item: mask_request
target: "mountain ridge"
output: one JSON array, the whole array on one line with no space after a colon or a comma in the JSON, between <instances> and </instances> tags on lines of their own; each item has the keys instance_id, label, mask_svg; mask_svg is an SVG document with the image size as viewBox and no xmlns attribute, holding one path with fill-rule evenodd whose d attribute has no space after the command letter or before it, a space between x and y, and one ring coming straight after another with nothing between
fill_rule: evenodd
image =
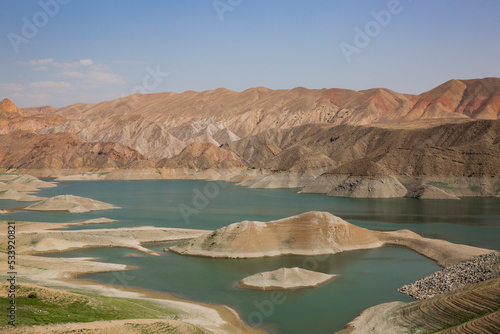
<instances>
[{"instance_id":1,"label":"mountain ridge","mask_svg":"<svg viewBox=\"0 0 500 334\"><path fill-rule=\"evenodd\" d=\"M137 150L148 158L155 160L170 158L191 143L181 139L177 149L161 151L157 148L165 144L170 145L172 129L183 128L199 121L210 122L239 138L244 138L272 128L286 128L313 123L367 125L400 122L408 123L430 119L440 120L466 119L498 119L500 112L500 78L487 78L467 80L451 80L419 95L403 94L384 88L376 88L359 91L338 88L324 89L309 89L302 87L290 89L274 90L263 87L251 88L238 93L222 88L199 92L136 94L95 104L77 104L58 109L51 113L69 120L85 121L85 127L67 129L88 141L108 141L117 142ZM200 141L224 144L210 138L211 134L199 133ZM42 130L49 133L59 122Z\"/></svg>"},{"instance_id":2,"label":"mountain ridge","mask_svg":"<svg viewBox=\"0 0 500 334\"><path fill-rule=\"evenodd\" d=\"M476 181L467 181L465 187L472 189L480 185L480 193L461 189L460 194L495 195L500 171L500 78L487 78L468 80L450 80L420 95L402 94L382 87L360 91L344 89L309 89L302 87L280 90L259 87L237 92L222 88L200 92L137 94L93 104L78 103L59 109L48 106L20 110L8 99L0 104L0 166L4 168L54 171L68 169L127 169L126 177L134 177L134 170L143 170L139 177L194 177L191 171L213 170L199 175L210 178L236 179L243 185L254 187L298 187L308 191L373 196L382 192L372 189L380 184L394 187L389 193L397 197L405 192L403 184L412 178L460 178L476 177ZM483 185L478 178L492 178ZM346 191L346 186L359 188ZM328 186L319 186L324 181Z\"/></svg>"}]
</instances>

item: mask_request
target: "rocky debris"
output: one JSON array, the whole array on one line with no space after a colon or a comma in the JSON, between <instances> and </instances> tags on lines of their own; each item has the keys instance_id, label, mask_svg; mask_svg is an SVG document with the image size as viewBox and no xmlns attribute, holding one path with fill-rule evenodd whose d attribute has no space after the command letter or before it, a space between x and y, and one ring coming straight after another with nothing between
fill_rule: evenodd
<instances>
[{"instance_id":1,"label":"rocky debris","mask_svg":"<svg viewBox=\"0 0 500 334\"><path fill-rule=\"evenodd\" d=\"M241 288L261 290L287 290L317 287L335 278L338 275L332 275L311 271L295 267L293 268L282 268L272 271L264 272L249 276L239 281L237 287Z\"/></svg>"},{"instance_id":2,"label":"rocky debris","mask_svg":"<svg viewBox=\"0 0 500 334\"><path fill-rule=\"evenodd\" d=\"M385 303L370 308L364 311L346 326L344 330L337 332L337 334L355 334L378 333L388 334L413 333L426 333L457 334L468 333L472 334L499 333L500 327L500 278L489 279L489 280L467 285L461 288L438 295L432 298L408 303L399 302Z\"/></svg>"},{"instance_id":3,"label":"rocky debris","mask_svg":"<svg viewBox=\"0 0 500 334\"><path fill-rule=\"evenodd\" d=\"M478 256L468 261L453 265L436 272L431 275L399 288L398 291L419 300L431 298L446 292L455 290L470 284L483 281L500 276L500 252L493 252L491 253Z\"/></svg>"},{"instance_id":4,"label":"rocky debris","mask_svg":"<svg viewBox=\"0 0 500 334\"><path fill-rule=\"evenodd\" d=\"M130 228L109 228L74 230L48 230L24 231L17 236L19 239L19 252L23 254L34 254L88 247L120 247L129 248L154 255L158 255L159 253L144 247L140 244L150 242L163 242L189 239L209 233L209 231L201 230L194 230L174 228L160 228L148 226L142 226ZM0 242L0 246L5 246L5 243Z\"/></svg>"},{"instance_id":5,"label":"rocky debris","mask_svg":"<svg viewBox=\"0 0 500 334\"><path fill-rule=\"evenodd\" d=\"M0 167L9 170L16 170L73 169L116 168L123 167L132 162L146 159L141 154L130 148L114 142L87 142L73 134L65 133L57 133L42 135L30 131L16 130L0 136L0 151L9 152L0 156Z\"/></svg>"},{"instance_id":6,"label":"rocky debris","mask_svg":"<svg viewBox=\"0 0 500 334\"><path fill-rule=\"evenodd\" d=\"M275 171L287 171L295 173L314 172L319 175L335 167L335 162L327 156L319 151L318 149L302 145L295 145L290 148L283 150L278 154L263 167Z\"/></svg>"},{"instance_id":7,"label":"rocky debris","mask_svg":"<svg viewBox=\"0 0 500 334\"><path fill-rule=\"evenodd\" d=\"M421 199L448 199L459 200L459 197L456 196L434 186L425 184L417 186L410 190L404 197L410 198Z\"/></svg>"},{"instance_id":8,"label":"rocky debris","mask_svg":"<svg viewBox=\"0 0 500 334\"><path fill-rule=\"evenodd\" d=\"M339 175L339 183L334 186L327 195L329 196L363 198L384 198L403 197L407 192L406 188L394 177L390 176L371 177L357 176L347 176L343 178Z\"/></svg>"}]
</instances>

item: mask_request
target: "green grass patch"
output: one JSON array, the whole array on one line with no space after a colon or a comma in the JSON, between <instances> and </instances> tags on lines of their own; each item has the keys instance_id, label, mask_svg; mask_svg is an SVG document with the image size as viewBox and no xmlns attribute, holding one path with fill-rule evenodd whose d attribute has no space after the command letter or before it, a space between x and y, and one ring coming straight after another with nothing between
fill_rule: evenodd
<instances>
[{"instance_id":1,"label":"green grass patch","mask_svg":"<svg viewBox=\"0 0 500 334\"><path fill-rule=\"evenodd\" d=\"M448 183L436 181L430 181L425 184L427 184L443 190L450 190L451 188Z\"/></svg>"},{"instance_id":2,"label":"green grass patch","mask_svg":"<svg viewBox=\"0 0 500 334\"><path fill-rule=\"evenodd\" d=\"M282 241L282 245L283 243L284 245L289 247L295 242L295 238L289 238L287 239Z\"/></svg>"}]
</instances>

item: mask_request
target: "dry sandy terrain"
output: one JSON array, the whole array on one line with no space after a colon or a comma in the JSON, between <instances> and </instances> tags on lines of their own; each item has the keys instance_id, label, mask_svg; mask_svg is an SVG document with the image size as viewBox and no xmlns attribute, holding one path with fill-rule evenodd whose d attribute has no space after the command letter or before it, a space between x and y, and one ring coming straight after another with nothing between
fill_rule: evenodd
<instances>
[{"instance_id":1,"label":"dry sandy terrain","mask_svg":"<svg viewBox=\"0 0 500 334\"><path fill-rule=\"evenodd\" d=\"M16 236L19 245L16 250L22 254L37 254L50 252L61 251L87 247L122 247L134 249L138 251L153 255L157 255L157 253L142 246L141 243L183 240L206 235L210 231L172 228L160 228L147 226L130 228L102 229L70 230L66 231L46 230L55 226L52 224L44 227L43 222L33 226L37 231L31 231L24 228L19 231ZM0 241L0 247L5 247L5 241Z\"/></svg>"},{"instance_id":2,"label":"dry sandy terrain","mask_svg":"<svg viewBox=\"0 0 500 334\"><path fill-rule=\"evenodd\" d=\"M77 196L69 195L61 195L46 199L31 205L23 209L25 210L36 211L66 211L72 213L80 213L94 211L114 209L118 209L119 207L106 203L87 198Z\"/></svg>"},{"instance_id":3,"label":"dry sandy terrain","mask_svg":"<svg viewBox=\"0 0 500 334\"><path fill-rule=\"evenodd\" d=\"M45 199L42 197L36 196L10 189L6 189L8 190L0 191L0 199L6 200L23 201L29 202L30 201L39 201Z\"/></svg>"},{"instance_id":4,"label":"dry sandy terrain","mask_svg":"<svg viewBox=\"0 0 500 334\"><path fill-rule=\"evenodd\" d=\"M105 218L94 218L96 219L85 220L76 222L68 223L57 223L35 222L16 222L16 232L39 232L43 231L52 230L63 229L72 226L76 226L98 224L106 224L116 222L116 220Z\"/></svg>"},{"instance_id":5,"label":"dry sandy terrain","mask_svg":"<svg viewBox=\"0 0 500 334\"><path fill-rule=\"evenodd\" d=\"M46 199L42 197L31 194L43 188L55 187L55 184L39 180L35 177L29 175L17 174L0 174L0 200L8 200L28 202L33 201L40 201Z\"/></svg>"},{"instance_id":6,"label":"dry sandy terrain","mask_svg":"<svg viewBox=\"0 0 500 334\"><path fill-rule=\"evenodd\" d=\"M241 258L252 258L268 256L291 255L309 255L332 254L347 250L375 248L384 245L373 232L353 225L327 212L308 212L300 215L269 222L244 221L232 224L215 231L211 234L196 238L168 249L174 252L185 255L192 255L210 257Z\"/></svg>"},{"instance_id":7,"label":"dry sandy terrain","mask_svg":"<svg viewBox=\"0 0 500 334\"><path fill-rule=\"evenodd\" d=\"M492 252L491 250L453 243L441 240L424 238L408 230L385 232L372 231L351 224L327 212L308 212L300 215L269 222L246 221L232 224L208 234L169 248L169 250L179 254L210 257L241 258L251 258L268 256L291 255L309 255L332 254L350 250L376 248L388 244L403 246L407 247L435 261L442 266L452 265L469 259L475 256Z\"/></svg>"},{"instance_id":8,"label":"dry sandy terrain","mask_svg":"<svg viewBox=\"0 0 500 334\"><path fill-rule=\"evenodd\" d=\"M21 192L34 192L40 190L38 189L56 187L56 184L54 183L42 181L30 175L20 174L0 174L0 190L10 189Z\"/></svg>"}]
</instances>

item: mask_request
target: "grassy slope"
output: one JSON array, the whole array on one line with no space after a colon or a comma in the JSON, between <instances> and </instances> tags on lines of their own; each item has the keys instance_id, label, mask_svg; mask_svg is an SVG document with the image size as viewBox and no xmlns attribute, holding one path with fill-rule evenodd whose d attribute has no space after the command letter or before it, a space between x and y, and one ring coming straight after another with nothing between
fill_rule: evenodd
<instances>
[{"instance_id":1,"label":"grassy slope","mask_svg":"<svg viewBox=\"0 0 500 334\"><path fill-rule=\"evenodd\" d=\"M22 284L17 286L16 307L17 325L39 325L74 322L90 322L104 320L133 319L143 318L152 319L177 319L177 313L160 304L151 301L120 298L113 298L88 294L76 293ZM6 298L6 285L2 285L0 308L5 311L11 299ZM1 317L0 326L7 326L7 317ZM30 294L34 294L36 298L29 298Z\"/></svg>"}]
</instances>

